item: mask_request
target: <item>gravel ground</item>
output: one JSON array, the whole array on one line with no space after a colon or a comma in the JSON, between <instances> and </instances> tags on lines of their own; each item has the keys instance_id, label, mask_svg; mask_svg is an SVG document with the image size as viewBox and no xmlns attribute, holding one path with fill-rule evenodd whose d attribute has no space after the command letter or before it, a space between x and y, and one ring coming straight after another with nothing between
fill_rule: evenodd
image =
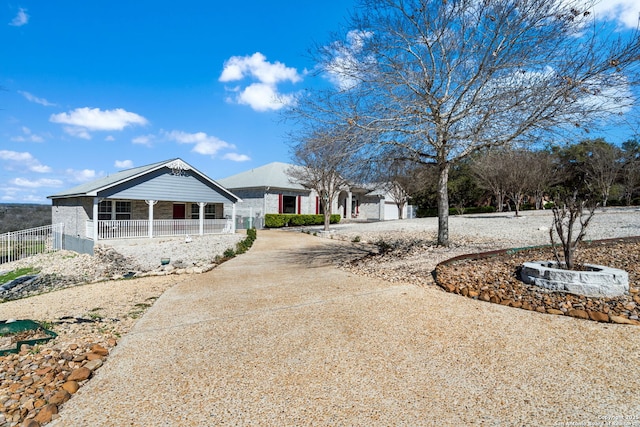
<instances>
[{"instance_id":1,"label":"gravel ground","mask_svg":"<svg viewBox=\"0 0 640 427\"><path fill-rule=\"evenodd\" d=\"M190 236L188 243L186 238L161 238L153 239L153 244L149 245L148 239L126 239L115 241L106 241L103 245L112 247L119 253L128 258L135 260L141 271L152 271L160 268L160 258L170 258L172 265L192 266L203 266L213 264L216 256L221 256L226 249L235 247L236 243L245 237L242 233L234 234L211 235L205 236Z\"/></svg>"},{"instance_id":2,"label":"gravel ground","mask_svg":"<svg viewBox=\"0 0 640 427\"><path fill-rule=\"evenodd\" d=\"M358 263L344 263L344 267L356 273L381 278L393 282L399 282L420 285L431 285L435 284L431 275L437 264L459 255L500 249L524 247L549 244L549 230L552 224L552 211L527 211L517 218L511 213L503 213L451 216L449 222L451 243L449 247L439 247L435 244L437 236L437 218L424 218L373 223L347 223L336 225L332 238L350 241L356 239L363 243L373 244L381 240L395 248L389 256L370 258ZM586 240L595 240L619 237L640 236L640 210L633 208L610 208L598 210L588 228Z\"/></svg>"},{"instance_id":3,"label":"gravel ground","mask_svg":"<svg viewBox=\"0 0 640 427\"><path fill-rule=\"evenodd\" d=\"M100 425L182 425L402 425L453 426L468 425L507 426L600 425L619 416L632 426L640 415L636 396L640 383L638 352L640 340L636 327L592 322L561 316L552 316L479 301L444 292L435 287L421 287L365 277L335 268L334 263L364 253L359 245L291 233L262 231L250 252L168 290L120 343L98 374L65 405L55 426Z\"/></svg>"},{"instance_id":4,"label":"gravel ground","mask_svg":"<svg viewBox=\"0 0 640 427\"><path fill-rule=\"evenodd\" d=\"M640 408L634 396L640 387L637 355L640 344L635 327L589 322L566 317L545 315L465 298L432 287L431 272L438 262L463 253L548 243L551 212L526 212L523 218L513 218L513 214L474 215L450 218L452 246L445 248L434 247L438 221L434 218L373 223L346 223L334 226L333 239L346 241L342 243L276 232L258 231L258 248L207 274L103 281L0 304L0 318L29 318L52 321L66 316L90 318L97 312L103 317L95 323L61 324L54 329L62 335L50 345L62 351L72 342L108 344L135 327L91 381L64 406L58 425L241 425L563 425L567 422L602 423L622 415L629 425L640 425ZM589 239L640 235L640 210L609 209L596 215L588 234ZM155 260L165 256L187 263L192 259L183 255L191 243L177 240L153 247L128 242L124 260L135 257L164 275ZM60 253L47 256L49 268L62 272L99 269L96 258ZM349 261L372 252L372 243L381 239L396 244L405 253L353 266ZM137 318L164 292L138 328ZM262 232L284 239L259 239Z\"/></svg>"}]
</instances>

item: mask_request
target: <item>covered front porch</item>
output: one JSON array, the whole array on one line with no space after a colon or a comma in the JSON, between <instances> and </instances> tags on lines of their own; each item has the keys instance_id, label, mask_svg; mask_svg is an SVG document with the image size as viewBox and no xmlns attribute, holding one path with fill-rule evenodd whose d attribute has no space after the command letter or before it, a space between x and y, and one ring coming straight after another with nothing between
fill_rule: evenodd
<instances>
[{"instance_id":1,"label":"covered front porch","mask_svg":"<svg viewBox=\"0 0 640 427\"><path fill-rule=\"evenodd\" d=\"M188 202L184 203L150 200L115 200L94 198L91 218L85 222L85 236L95 241L102 240L183 236L235 233L235 223L232 219L235 215L235 203L231 204L229 211L225 218L225 206L221 203Z\"/></svg>"}]
</instances>

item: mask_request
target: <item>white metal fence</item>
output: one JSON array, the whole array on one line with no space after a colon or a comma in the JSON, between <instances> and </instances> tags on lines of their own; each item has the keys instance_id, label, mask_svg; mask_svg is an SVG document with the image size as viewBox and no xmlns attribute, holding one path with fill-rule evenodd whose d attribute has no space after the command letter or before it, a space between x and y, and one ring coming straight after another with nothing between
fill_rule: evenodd
<instances>
[{"instance_id":1,"label":"white metal fence","mask_svg":"<svg viewBox=\"0 0 640 427\"><path fill-rule=\"evenodd\" d=\"M260 229L264 228L264 217L260 209L255 209L251 208L240 208L236 209L236 214L235 223L237 229L246 229L253 228Z\"/></svg>"},{"instance_id":2,"label":"white metal fence","mask_svg":"<svg viewBox=\"0 0 640 427\"><path fill-rule=\"evenodd\" d=\"M98 239L113 239L144 238L149 237L149 226L150 224L148 220L98 220ZM186 235L200 235L200 221L196 219L194 220L170 220L153 220L152 224L152 233L153 237L162 237ZM230 233L232 224L228 219L205 219L203 222L202 234L215 234ZM86 224L86 234L90 239L93 235L93 229L95 222L90 220Z\"/></svg>"},{"instance_id":3,"label":"white metal fence","mask_svg":"<svg viewBox=\"0 0 640 427\"><path fill-rule=\"evenodd\" d=\"M41 253L51 252L63 249L63 240L64 224L54 224L52 225L11 232L0 235L0 264L14 261L26 257Z\"/></svg>"}]
</instances>

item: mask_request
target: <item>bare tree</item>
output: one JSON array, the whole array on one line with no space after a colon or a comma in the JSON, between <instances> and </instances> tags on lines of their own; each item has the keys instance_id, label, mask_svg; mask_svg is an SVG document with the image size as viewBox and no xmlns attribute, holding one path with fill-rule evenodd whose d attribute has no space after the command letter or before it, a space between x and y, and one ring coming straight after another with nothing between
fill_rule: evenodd
<instances>
[{"instance_id":1,"label":"bare tree","mask_svg":"<svg viewBox=\"0 0 640 427\"><path fill-rule=\"evenodd\" d=\"M504 167L502 151L495 149L483 151L473 158L471 165L472 172L478 179L481 186L492 192L496 202L496 207L498 212L502 212L506 195L506 189L504 176L502 171Z\"/></svg>"},{"instance_id":2,"label":"bare tree","mask_svg":"<svg viewBox=\"0 0 640 427\"><path fill-rule=\"evenodd\" d=\"M561 149L559 155L563 159L564 167L570 175L570 180L567 184L585 194L599 194L602 206L607 205L610 192L624 165L623 153L619 148L607 142L602 138L595 139L585 139L576 144Z\"/></svg>"},{"instance_id":3,"label":"bare tree","mask_svg":"<svg viewBox=\"0 0 640 427\"><path fill-rule=\"evenodd\" d=\"M533 196L535 200L535 205L536 209L542 209L544 206L544 195L549 191L550 187L561 182L564 176L563 172L559 169L554 157L549 151L533 151L531 159L525 166L530 169L530 176L532 180L532 184Z\"/></svg>"},{"instance_id":4,"label":"bare tree","mask_svg":"<svg viewBox=\"0 0 640 427\"><path fill-rule=\"evenodd\" d=\"M296 166L290 168L287 172L293 182L297 182L305 187L313 190L319 195L324 217L324 230L329 232L332 207L340 192L348 186L356 165L355 155L357 151L356 133L346 127L323 127L314 129L302 137L292 148L292 157Z\"/></svg>"},{"instance_id":5,"label":"bare tree","mask_svg":"<svg viewBox=\"0 0 640 427\"><path fill-rule=\"evenodd\" d=\"M572 196L566 197L562 202L556 201L553 208L553 225L549 233L554 255L558 266L571 270L575 267L578 254L578 247L585 237L587 228L594 215L597 204L592 205L588 210L586 216L584 210L587 204L587 200L579 200L577 196L577 191L574 191ZM559 255L554 237L554 231L559 237L563 252L563 259L561 260ZM579 224L579 230L573 230ZM577 236L573 233L577 231Z\"/></svg>"},{"instance_id":6,"label":"bare tree","mask_svg":"<svg viewBox=\"0 0 640 427\"><path fill-rule=\"evenodd\" d=\"M598 26L580 0L361 0L349 22L350 31L346 35L335 35L332 43L314 49L315 57L337 86L337 90L315 91L312 96L303 97L294 112L298 116L347 124L376 133L372 142L379 147L391 145L406 158L419 163L434 163L438 171L438 244L449 244L448 218L449 200L447 184L451 164L481 149L509 144L519 140L531 140L534 134L551 130L590 126L598 118L606 119L632 102L628 86L635 81L640 50L638 32L620 34L615 40L611 26Z\"/></svg>"},{"instance_id":7,"label":"bare tree","mask_svg":"<svg viewBox=\"0 0 640 427\"><path fill-rule=\"evenodd\" d=\"M602 139L592 140L591 148L587 154L587 158L584 163L586 183L591 191L600 194L602 206L606 208L612 186L621 172L624 165L622 157L622 151L617 147L611 144L607 143Z\"/></svg>"},{"instance_id":8,"label":"bare tree","mask_svg":"<svg viewBox=\"0 0 640 427\"><path fill-rule=\"evenodd\" d=\"M410 168L411 164L405 160L402 160L392 155L388 155L383 158L379 159L373 173L373 179L379 183L378 186L386 191L396 205L398 212L398 218L403 220L404 214L404 209L407 204L410 197L408 192L411 187L411 181L415 179L412 175Z\"/></svg>"}]
</instances>

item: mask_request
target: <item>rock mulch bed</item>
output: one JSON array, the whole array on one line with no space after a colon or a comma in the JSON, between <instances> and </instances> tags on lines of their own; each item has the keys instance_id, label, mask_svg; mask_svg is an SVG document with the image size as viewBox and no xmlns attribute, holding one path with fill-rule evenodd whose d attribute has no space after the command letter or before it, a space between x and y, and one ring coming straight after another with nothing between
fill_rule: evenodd
<instances>
[{"instance_id":1,"label":"rock mulch bed","mask_svg":"<svg viewBox=\"0 0 640 427\"><path fill-rule=\"evenodd\" d=\"M57 346L50 348L31 347L24 344L19 354L10 354L0 358L0 426L20 426L38 427L51 421L57 415L59 406L65 402L101 367L111 348L116 345L116 340L112 338L101 344L81 341L62 348Z\"/></svg>"},{"instance_id":2,"label":"rock mulch bed","mask_svg":"<svg viewBox=\"0 0 640 427\"><path fill-rule=\"evenodd\" d=\"M585 262L623 269L629 272L630 294L614 298L590 298L582 296L550 291L533 285L527 285L519 279L518 271L523 262L554 259L551 248L528 249L511 254L505 253L488 257L477 256L440 263L435 270L436 283L448 292L459 294L463 296L502 305L556 315L565 315L587 320L625 324L640 325L640 241L619 241L615 242L597 242L581 247L579 258Z\"/></svg>"}]
</instances>

